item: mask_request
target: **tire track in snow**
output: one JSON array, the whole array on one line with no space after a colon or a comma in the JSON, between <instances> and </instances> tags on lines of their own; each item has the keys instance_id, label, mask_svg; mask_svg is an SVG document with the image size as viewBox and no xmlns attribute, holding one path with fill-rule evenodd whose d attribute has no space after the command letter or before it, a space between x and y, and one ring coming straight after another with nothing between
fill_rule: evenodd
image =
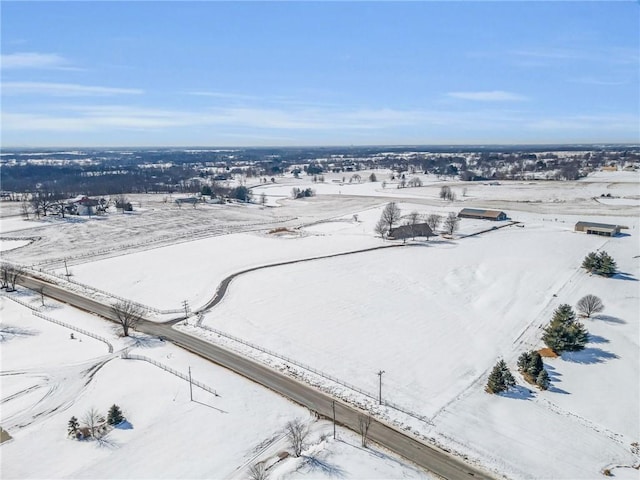
<instances>
[{"instance_id":1,"label":"tire track in snow","mask_svg":"<svg viewBox=\"0 0 640 480\"><path fill-rule=\"evenodd\" d=\"M84 363L48 369L42 369L27 371L17 371L1 372L0 376L21 375L41 377L40 382L2 399L1 404L5 404L43 388L47 389L46 393L41 398L31 405L20 409L21 411L2 419L3 426L6 430L19 429L26 427L40 420L45 419L59 411L64 411L72 405L92 381L95 375L104 365L118 355L110 355Z\"/></svg>"}]
</instances>

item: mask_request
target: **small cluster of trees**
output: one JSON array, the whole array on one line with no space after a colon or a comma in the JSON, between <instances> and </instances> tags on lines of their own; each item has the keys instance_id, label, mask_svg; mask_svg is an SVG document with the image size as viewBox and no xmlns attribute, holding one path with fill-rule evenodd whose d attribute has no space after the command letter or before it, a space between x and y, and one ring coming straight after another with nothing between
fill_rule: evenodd
<instances>
[{"instance_id":1,"label":"small cluster of trees","mask_svg":"<svg viewBox=\"0 0 640 480\"><path fill-rule=\"evenodd\" d=\"M559 354L565 351L578 351L583 350L588 340L588 332L582 323L578 322L573 308L567 304L562 304L554 311L552 319L549 325L545 327L542 339L544 343L556 353Z\"/></svg>"},{"instance_id":2,"label":"small cluster of trees","mask_svg":"<svg viewBox=\"0 0 640 480\"><path fill-rule=\"evenodd\" d=\"M4 289L8 292L13 292L16 290L15 286L18 281L24 272L21 268L7 263L0 264L0 288Z\"/></svg>"},{"instance_id":3,"label":"small cluster of trees","mask_svg":"<svg viewBox=\"0 0 640 480\"><path fill-rule=\"evenodd\" d=\"M315 192L314 190L310 188L302 189L295 187L292 190L292 199L296 199L315 196Z\"/></svg>"},{"instance_id":4,"label":"small cluster of trees","mask_svg":"<svg viewBox=\"0 0 640 480\"><path fill-rule=\"evenodd\" d=\"M543 390L547 390L550 384L550 379L548 373L545 368L540 353L536 351L528 351L521 354L517 363L519 371L528 382L536 385Z\"/></svg>"},{"instance_id":5,"label":"small cluster of trees","mask_svg":"<svg viewBox=\"0 0 640 480\"><path fill-rule=\"evenodd\" d=\"M82 419L84 426L82 426L76 417L72 416L68 423L68 436L72 437L78 440L90 438L100 439L109 429L109 427L114 427L120 424L126 420L119 406L113 403L108 412L106 419L93 407L86 412Z\"/></svg>"},{"instance_id":6,"label":"small cluster of trees","mask_svg":"<svg viewBox=\"0 0 640 480\"><path fill-rule=\"evenodd\" d=\"M610 277L616 273L617 267L615 260L605 251L601 251L599 252L591 252L583 259L582 267L591 273L607 277Z\"/></svg>"},{"instance_id":7,"label":"small cluster of trees","mask_svg":"<svg viewBox=\"0 0 640 480\"><path fill-rule=\"evenodd\" d=\"M405 224L410 227L414 227L422 221L428 225L434 233L442 226L443 233L451 235L458 229L460 220L454 212L450 212L445 218L437 214L421 215L416 211L412 211L406 218ZM402 213L396 202L390 202L384 208L380 218L374 229L375 232L384 238L394 226L399 224L402 218Z\"/></svg>"},{"instance_id":8,"label":"small cluster of trees","mask_svg":"<svg viewBox=\"0 0 640 480\"><path fill-rule=\"evenodd\" d=\"M449 186L442 186L440 190L439 197L444 200L450 201L454 201L456 199L456 195L453 191Z\"/></svg>"}]
</instances>

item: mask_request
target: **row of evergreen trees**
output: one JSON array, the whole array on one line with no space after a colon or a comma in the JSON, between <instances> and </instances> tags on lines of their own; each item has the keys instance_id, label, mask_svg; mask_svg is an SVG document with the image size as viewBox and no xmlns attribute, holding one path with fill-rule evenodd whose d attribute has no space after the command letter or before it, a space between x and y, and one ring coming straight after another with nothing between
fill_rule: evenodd
<instances>
[{"instance_id":1,"label":"row of evergreen trees","mask_svg":"<svg viewBox=\"0 0 640 480\"><path fill-rule=\"evenodd\" d=\"M551 321L544 329L542 340L554 353L559 354L566 351L570 352L583 350L589 339L589 333L583 324L576 319L576 315L572 307L567 304L562 304L554 311ZM518 360L518 369L526 380L544 390L548 389L550 382L550 378L544 366L540 353L535 351L530 351L522 353ZM616 261L604 251L600 252L590 252L583 261L582 266L591 273L608 277L614 275L617 271ZM515 385L515 380L504 361L500 359L496 364L489 376L485 390L490 393L499 393L507 390ZM578 309L584 316L589 317L594 313L602 311L604 307L600 299L593 295L587 295L578 301Z\"/></svg>"},{"instance_id":2,"label":"row of evergreen trees","mask_svg":"<svg viewBox=\"0 0 640 480\"><path fill-rule=\"evenodd\" d=\"M572 307L567 304L562 304L554 312L551 322L544 330L542 341L557 354L567 351L579 351L583 349L588 341L589 335L584 325L576 320L576 315ZM536 351L531 351L521 354L518 360L518 367L520 372L526 380L544 390L548 389L550 382L550 378L544 366L540 353ZM491 393L499 393L515 386L515 381L505 362L501 359L497 363L490 374L485 391Z\"/></svg>"}]
</instances>

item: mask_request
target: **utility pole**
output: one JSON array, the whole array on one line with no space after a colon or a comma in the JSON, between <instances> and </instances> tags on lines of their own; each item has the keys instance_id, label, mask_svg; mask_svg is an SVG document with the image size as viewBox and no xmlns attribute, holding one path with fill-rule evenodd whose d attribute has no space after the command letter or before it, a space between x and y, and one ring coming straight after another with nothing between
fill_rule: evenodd
<instances>
[{"instance_id":1,"label":"utility pole","mask_svg":"<svg viewBox=\"0 0 640 480\"><path fill-rule=\"evenodd\" d=\"M185 314L185 319L187 318L189 314L189 310L188 301L186 300L185 299L182 303L184 308Z\"/></svg>"},{"instance_id":2,"label":"utility pole","mask_svg":"<svg viewBox=\"0 0 640 480\"><path fill-rule=\"evenodd\" d=\"M65 258L64 263L66 274L67 280L70 275L69 271L68 270L66 259Z\"/></svg>"},{"instance_id":3,"label":"utility pole","mask_svg":"<svg viewBox=\"0 0 640 480\"><path fill-rule=\"evenodd\" d=\"M335 441L336 435L336 423L335 404L335 400L332 401L333 419L333 437Z\"/></svg>"},{"instance_id":4,"label":"utility pole","mask_svg":"<svg viewBox=\"0 0 640 480\"><path fill-rule=\"evenodd\" d=\"M380 370L377 374L379 377L379 404L382 405L382 374L386 373L384 372L386 371Z\"/></svg>"},{"instance_id":5,"label":"utility pole","mask_svg":"<svg viewBox=\"0 0 640 480\"><path fill-rule=\"evenodd\" d=\"M192 385L191 370L190 365L188 369L189 374L189 378L190 394L190 400L193 401L192 389Z\"/></svg>"}]
</instances>

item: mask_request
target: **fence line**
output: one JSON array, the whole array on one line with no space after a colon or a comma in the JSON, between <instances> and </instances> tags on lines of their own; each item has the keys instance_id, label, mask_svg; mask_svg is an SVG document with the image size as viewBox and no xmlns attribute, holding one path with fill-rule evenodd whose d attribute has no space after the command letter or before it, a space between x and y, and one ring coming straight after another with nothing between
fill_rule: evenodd
<instances>
[{"instance_id":1,"label":"fence line","mask_svg":"<svg viewBox=\"0 0 640 480\"><path fill-rule=\"evenodd\" d=\"M284 217L286 218L261 222L247 223L235 225L222 225L193 230L176 235L167 234L135 243L129 243L115 247L96 250L82 254L60 257L41 261L32 265L37 266L44 266L58 263L62 263L66 260L76 260L85 258L89 258L115 252L121 254L122 248L141 247L155 243L159 243L171 240L178 241L176 240L190 241L199 238L204 238L234 233L241 233L245 229L278 223L286 222L294 219L297 217Z\"/></svg>"},{"instance_id":2,"label":"fence line","mask_svg":"<svg viewBox=\"0 0 640 480\"><path fill-rule=\"evenodd\" d=\"M215 390L196 380L190 379L191 378L187 375L177 371L148 357L140 355L134 354L130 354L126 351L122 354L122 358L129 359L145 361L154 365L184 380L189 381L194 385L218 397L220 396Z\"/></svg>"},{"instance_id":3,"label":"fence line","mask_svg":"<svg viewBox=\"0 0 640 480\"><path fill-rule=\"evenodd\" d=\"M103 342L107 344L109 353L113 353L113 347L111 343L105 338L85 330L66 323L45 315L41 313L36 311L32 311L32 314L50 322L55 323L75 331Z\"/></svg>"},{"instance_id":4,"label":"fence line","mask_svg":"<svg viewBox=\"0 0 640 480\"><path fill-rule=\"evenodd\" d=\"M276 352L265 348L247 341L240 338L205 325L200 327L221 336L240 343L289 363L304 370L306 370L372 399L378 400L377 396L373 394L319 370ZM420 415L392 402L384 400L382 404L386 406L429 424L432 424L431 420L427 417Z\"/></svg>"},{"instance_id":5,"label":"fence line","mask_svg":"<svg viewBox=\"0 0 640 480\"><path fill-rule=\"evenodd\" d=\"M42 307L40 306L36 307L24 301L19 299L14 296L9 295L3 292L1 295L4 297L9 299L30 309L31 310L38 312L40 311Z\"/></svg>"}]
</instances>

